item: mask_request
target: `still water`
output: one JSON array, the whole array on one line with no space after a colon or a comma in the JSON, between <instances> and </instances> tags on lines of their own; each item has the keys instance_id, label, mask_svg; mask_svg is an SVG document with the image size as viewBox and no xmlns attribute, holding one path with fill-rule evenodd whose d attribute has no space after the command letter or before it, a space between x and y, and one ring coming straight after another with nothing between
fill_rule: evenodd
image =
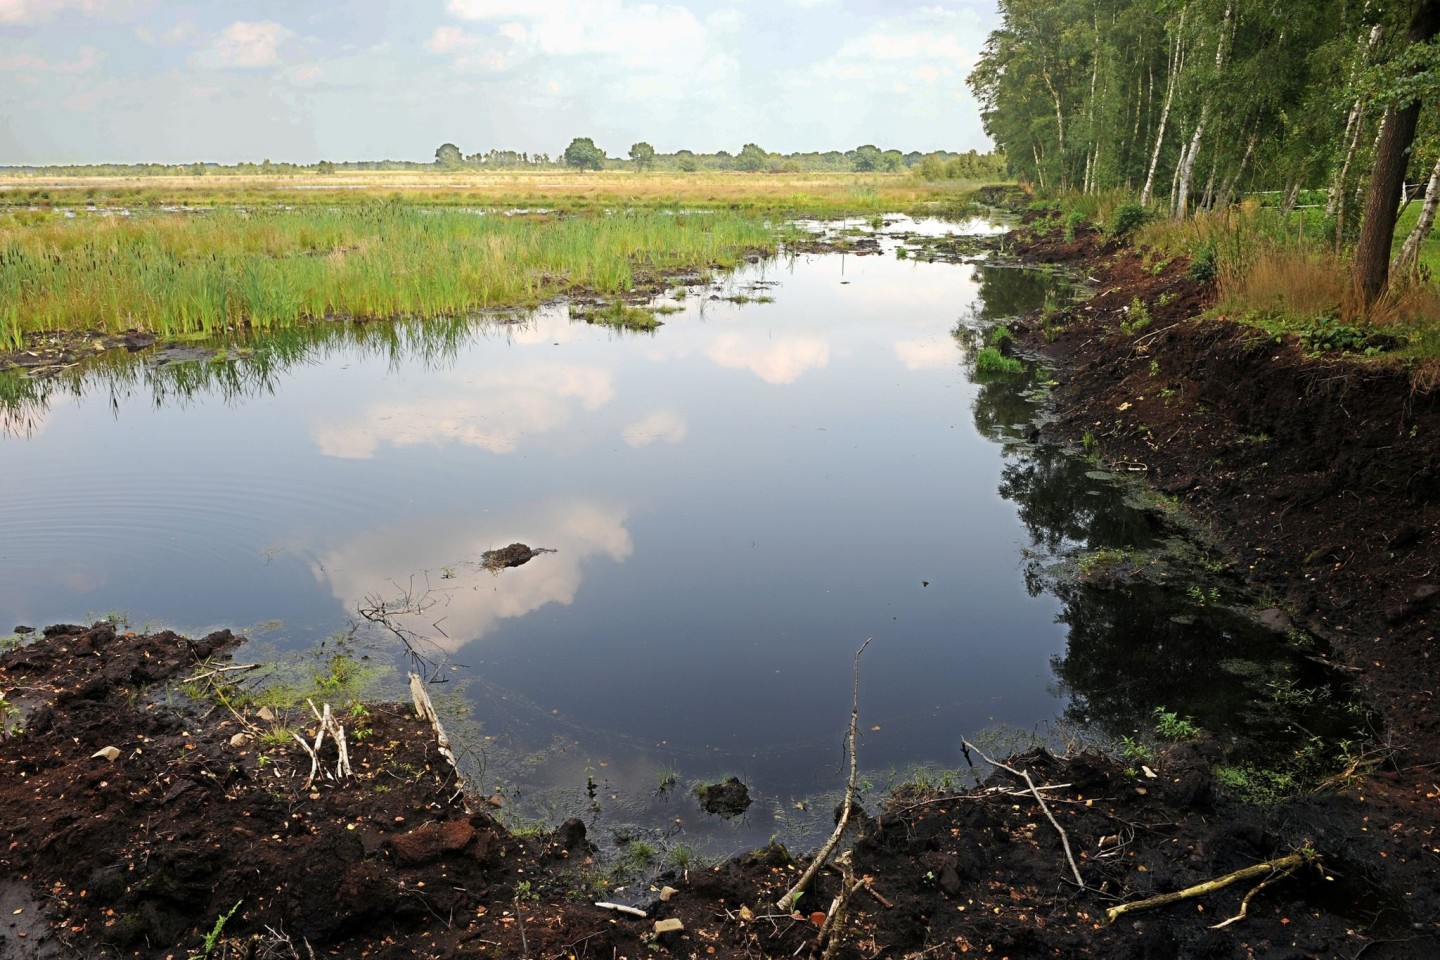
<instances>
[{"instance_id":1,"label":"still water","mask_svg":"<svg viewBox=\"0 0 1440 960\"><path fill-rule=\"evenodd\" d=\"M571 321L563 304L530 314L431 326L309 331L244 350L169 350L55 385L12 417L0 444L7 494L0 516L0 626L76 621L121 611L130 621L197 633L218 626L249 629L264 649L297 650L344 629L366 605L409 606L396 622L423 638L470 709L471 763L484 790L501 785L515 816L663 819L690 836L743 844L779 831L805 837L825 828L828 805L804 802L842 786L841 744L850 706L852 654L868 636L861 693L862 764L875 775L916 764L959 765L959 738L1002 725L1027 730L1112 700L1121 727L1152 704L1133 692L1165 675L1125 679L1065 656L1073 630L1113 656L1155 623L1175 625L1168 607L1137 623L1106 609L1076 626L1077 599L1036 571L1076 548L1148 545L1154 526L1086 462L1016 443L1038 406L1020 385L975 383L962 328L1020 313L1056 294L1053 277L1003 267L922 262L896 256L893 236L881 256L812 255L777 259L689 289L655 335L627 334ZM748 783L757 803L738 825L703 816L685 787L732 773ZM487 571L480 554L515 541L551 550L516 570ZM1211 653L1244 630L1188 620L1192 644ZM1196 666L1179 660L1171 704L1184 701ZM670 772L680 788L655 794Z\"/></svg>"}]
</instances>

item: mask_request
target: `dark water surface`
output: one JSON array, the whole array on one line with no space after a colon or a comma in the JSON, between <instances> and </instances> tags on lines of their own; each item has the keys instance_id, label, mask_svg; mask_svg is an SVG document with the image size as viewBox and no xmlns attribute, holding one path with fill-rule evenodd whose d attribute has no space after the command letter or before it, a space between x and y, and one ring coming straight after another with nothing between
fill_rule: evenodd
<instances>
[{"instance_id":1,"label":"dark water surface","mask_svg":"<svg viewBox=\"0 0 1440 960\"><path fill-rule=\"evenodd\" d=\"M0 516L0 626L92 619L112 612L189 632L244 626L282 650L307 647L345 627L368 598L425 606L402 625L435 641L460 669L446 672L471 708L481 786L504 786L513 813L550 819L574 813L670 823L687 837L741 844L776 833L810 837L829 820L827 803L804 802L839 788L853 653L865 638L861 760L874 779L913 764L959 765L959 738L1000 724L1029 730L1067 711L1125 727L1152 707L1143 686L1165 678L1147 655L1127 677L1122 661L1175 612L1169 602L1135 615L1036 574L1037 563L1084 548L1151 545L1154 525L1081 459L1016 443L1038 402L1017 385L973 383L955 327L1022 312L1056 294L1055 280L1030 271L899 259L815 254L757 265L688 295L653 337L573 323L562 306L502 321L286 334L249 354L175 350L91 376L14 414L0 449L7 494ZM739 826L704 817L686 792L688 784L732 773L748 782L758 802ZM1168 704L1196 700L1194 660L1175 660L1177 645L1242 644L1245 627L1190 619L1161 658L1182 668ZM482 552L516 541L555 550L498 575L480 565ZM656 786L673 770L679 788L656 798Z\"/></svg>"}]
</instances>

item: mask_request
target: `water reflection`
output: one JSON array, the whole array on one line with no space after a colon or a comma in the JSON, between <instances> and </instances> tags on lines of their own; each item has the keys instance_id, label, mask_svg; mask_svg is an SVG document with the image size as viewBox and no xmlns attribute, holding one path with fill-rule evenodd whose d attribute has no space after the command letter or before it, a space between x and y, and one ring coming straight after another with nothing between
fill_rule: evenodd
<instances>
[{"instance_id":1,"label":"water reflection","mask_svg":"<svg viewBox=\"0 0 1440 960\"><path fill-rule=\"evenodd\" d=\"M372 458L382 443L398 447L456 444L475 447L497 454L515 453L523 440L558 430L571 422L578 409L593 413L613 400L616 391L610 372L596 367L554 363L534 363L498 370L463 379L455 376L434 378L426 391L431 395L415 399L378 401L347 412L330 414L311 423L311 436L325 455L348 458Z\"/></svg>"},{"instance_id":2,"label":"water reflection","mask_svg":"<svg viewBox=\"0 0 1440 960\"><path fill-rule=\"evenodd\" d=\"M767 334L747 332L731 332L718 335L706 350L706 355L720 367L747 370L771 385L791 385L807 372L828 366L831 358L828 340L817 336L784 336L773 338Z\"/></svg>"},{"instance_id":3,"label":"water reflection","mask_svg":"<svg viewBox=\"0 0 1440 960\"><path fill-rule=\"evenodd\" d=\"M501 517L482 514L434 516L399 527L379 527L320 550L311 565L313 575L349 610L384 600L394 612L393 624L410 634L431 638L439 648L449 653L491 634L502 620L520 618L549 604L570 605L577 595L586 567L598 557L622 563L634 552L634 542L625 526L629 509L616 504L569 499L523 507ZM481 553L519 540L548 551L520 567L495 572L481 563Z\"/></svg>"}]
</instances>

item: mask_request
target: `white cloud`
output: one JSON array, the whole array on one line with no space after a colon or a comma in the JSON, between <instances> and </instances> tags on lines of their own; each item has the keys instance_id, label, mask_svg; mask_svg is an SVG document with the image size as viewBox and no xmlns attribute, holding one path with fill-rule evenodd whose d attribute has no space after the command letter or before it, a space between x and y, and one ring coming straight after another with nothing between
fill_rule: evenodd
<instances>
[{"instance_id":1,"label":"white cloud","mask_svg":"<svg viewBox=\"0 0 1440 960\"><path fill-rule=\"evenodd\" d=\"M0 55L0 72L32 72L66 74L90 73L97 69L104 60L104 55L94 47L85 46L78 49L75 60L65 61L52 61L27 53L21 53L10 56Z\"/></svg>"},{"instance_id":2,"label":"white cloud","mask_svg":"<svg viewBox=\"0 0 1440 960\"><path fill-rule=\"evenodd\" d=\"M622 432L622 440L633 449L659 442L674 444L680 443L688 435L688 424L681 414L672 410L657 411L626 427Z\"/></svg>"},{"instance_id":3,"label":"white cloud","mask_svg":"<svg viewBox=\"0 0 1440 960\"><path fill-rule=\"evenodd\" d=\"M279 46L295 37L295 32L275 21L236 21L224 29L200 55L199 60L204 65L243 69L261 68L279 64Z\"/></svg>"},{"instance_id":4,"label":"white cloud","mask_svg":"<svg viewBox=\"0 0 1440 960\"><path fill-rule=\"evenodd\" d=\"M21 24L38 22L51 19L62 12L73 10L88 16L103 15L122 11L130 6L130 0L0 0L0 24Z\"/></svg>"},{"instance_id":5,"label":"white cloud","mask_svg":"<svg viewBox=\"0 0 1440 960\"><path fill-rule=\"evenodd\" d=\"M831 358L827 339L817 336L788 336L773 339L763 333L730 332L717 337L706 351L708 357L722 367L748 370L769 384L781 385L793 383L809 370L827 367Z\"/></svg>"}]
</instances>

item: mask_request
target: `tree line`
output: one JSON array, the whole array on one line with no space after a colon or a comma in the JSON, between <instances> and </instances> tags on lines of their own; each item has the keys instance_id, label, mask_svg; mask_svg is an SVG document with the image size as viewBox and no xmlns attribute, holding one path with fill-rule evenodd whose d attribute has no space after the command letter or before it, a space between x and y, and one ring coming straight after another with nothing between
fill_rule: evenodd
<instances>
[{"instance_id":1,"label":"tree line","mask_svg":"<svg viewBox=\"0 0 1440 960\"><path fill-rule=\"evenodd\" d=\"M1434 40L1440 29L1439 0L999 0L1003 26L991 34L969 82L982 107L982 121L1014 174L1041 187L1088 192L1123 187L1179 216L1250 193L1270 190L1285 207L1293 207L1305 189L1323 190L1325 210L1342 242L1358 242L1356 258L1387 257L1404 183L1440 177L1440 128L1432 106L1440 93L1440 60ZM1373 291L1380 268L1372 264L1361 283Z\"/></svg>"}]
</instances>

